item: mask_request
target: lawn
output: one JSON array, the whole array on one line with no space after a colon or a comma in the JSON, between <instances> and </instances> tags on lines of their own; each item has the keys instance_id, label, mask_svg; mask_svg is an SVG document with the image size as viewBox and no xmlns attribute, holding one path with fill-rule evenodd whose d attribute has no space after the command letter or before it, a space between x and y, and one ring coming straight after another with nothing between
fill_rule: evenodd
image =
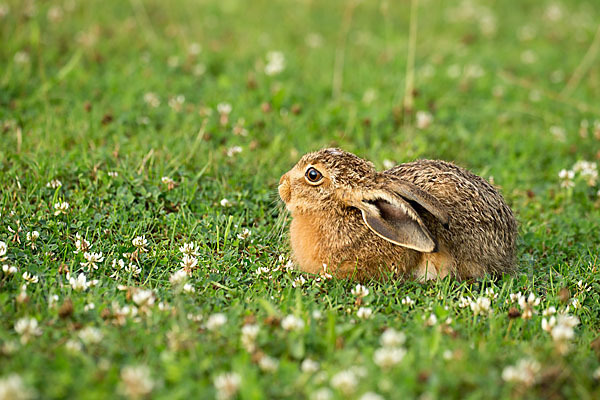
<instances>
[{"instance_id":1,"label":"lawn","mask_svg":"<svg viewBox=\"0 0 600 400\"><path fill-rule=\"evenodd\" d=\"M140 0L36 1L0 0L0 379L0 400L32 398L231 398L390 399L413 398L600 398L600 263L599 256L600 186L597 163L600 156L600 2L568 0L360 1L262 0L176 1ZM305 152L335 145L373 161L378 168L423 158L451 160L497 185L519 219L518 274L501 278L462 282L446 279L424 283L390 280L365 284L300 273L291 267L287 238L289 218L277 195L278 180Z\"/></svg>"}]
</instances>

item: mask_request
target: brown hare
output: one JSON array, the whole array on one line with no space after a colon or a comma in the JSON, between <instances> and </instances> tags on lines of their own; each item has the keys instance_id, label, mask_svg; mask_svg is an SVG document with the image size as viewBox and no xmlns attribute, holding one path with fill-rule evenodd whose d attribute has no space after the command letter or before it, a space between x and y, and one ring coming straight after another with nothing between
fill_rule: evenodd
<instances>
[{"instance_id":1,"label":"brown hare","mask_svg":"<svg viewBox=\"0 0 600 400\"><path fill-rule=\"evenodd\" d=\"M371 163L343 150L333 148L307 154L288 172L281 177L278 191L292 216L290 239L294 262L305 272L318 274L325 272L337 277L364 280L390 275L411 276L421 281L449 275L460 279L482 277L485 273L496 276L514 271L517 225L514 215L498 191L485 180L449 162L433 160L421 160L403 164L379 173Z\"/></svg>"}]
</instances>

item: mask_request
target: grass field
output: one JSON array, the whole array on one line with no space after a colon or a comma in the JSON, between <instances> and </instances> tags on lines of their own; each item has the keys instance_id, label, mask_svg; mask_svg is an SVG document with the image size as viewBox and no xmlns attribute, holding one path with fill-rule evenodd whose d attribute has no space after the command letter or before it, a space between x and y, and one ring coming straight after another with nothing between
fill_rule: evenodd
<instances>
[{"instance_id":1,"label":"grass field","mask_svg":"<svg viewBox=\"0 0 600 400\"><path fill-rule=\"evenodd\" d=\"M308 398L316 399L563 398L600 398L600 275L599 244L600 190L596 163L600 156L600 3L593 1L456 1L428 0L410 1L142 1L0 1L0 242L0 375L0 399L51 398ZM286 231L289 221L275 191L280 177L305 153L326 146L338 146L373 161L378 168L419 158L439 158L454 161L497 184L519 219L518 274L498 280L365 283L368 294L354 282L310 276L290 269Z\"/></svg>"}]
</instances>

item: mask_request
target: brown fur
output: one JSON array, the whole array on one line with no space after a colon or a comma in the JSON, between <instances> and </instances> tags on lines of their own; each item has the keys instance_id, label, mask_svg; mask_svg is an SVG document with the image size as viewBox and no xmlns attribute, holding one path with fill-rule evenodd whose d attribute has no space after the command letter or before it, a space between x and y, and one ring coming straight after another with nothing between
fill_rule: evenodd
<instances>
[{"instance_id":1,"label":"brown fur","mask_svg":"<svg viewBox=\"0 0 600 400\"><path fill-rule=\"evenodd\" d=\"M323 272L323 264L327 264L327 272L339 277L362 280L381 277L390 271L399 275L414 275L418 280L451 275L459 278L480 277L486 273L496 275L514 270L517 225L512 212L496 189L483 179L453 164L443 161L421 160L400 165L383 172L376 171L372 163L338 149L325 149L305 155L292 170L281 177L279 192L293 218L290 230L290 237L294 259L301 269L310 273ZM427 211L419 202L404 198L416 212L422 223L436 240L437 252L423 253L392 243L374 233L363 221L361 211L370 206L363 201L391 193L391 188L399 184L423 190L421 198L429 199L438 206ZM323 181L318 185L309 184L303 175L311 165L323 174Z\"/></svg>"}]
</instances>

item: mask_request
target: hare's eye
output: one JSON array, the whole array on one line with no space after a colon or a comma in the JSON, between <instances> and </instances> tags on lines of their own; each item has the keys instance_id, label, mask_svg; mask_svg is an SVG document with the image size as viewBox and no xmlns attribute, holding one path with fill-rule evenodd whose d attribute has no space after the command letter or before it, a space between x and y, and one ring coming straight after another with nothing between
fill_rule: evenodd
<instances>
[{"instance_id":1,"label":"hare's eye","mask_svg":"<svg viewBox=\"0 0 600 400\"><path fill-rule=\"evenodd\" d=\"M313 167L311 167L306 171L305 176L306 180L307 179L308 183L313 185L318 184L322 181L323 175L317 170Z\"/></svg>"}]
</instances>

